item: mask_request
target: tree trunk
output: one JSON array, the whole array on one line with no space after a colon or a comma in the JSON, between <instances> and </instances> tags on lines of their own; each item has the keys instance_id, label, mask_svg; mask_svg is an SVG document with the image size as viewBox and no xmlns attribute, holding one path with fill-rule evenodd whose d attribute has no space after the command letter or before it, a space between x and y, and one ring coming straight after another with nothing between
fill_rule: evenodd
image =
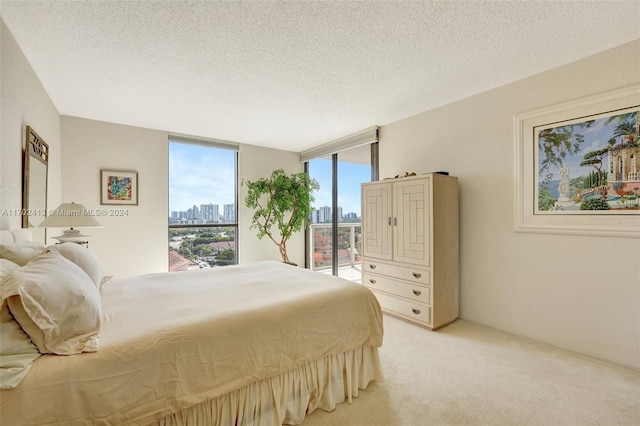
<instances>
[{"instance_id":1,"label":"tree trunk","mask_svg":"<svg viewBox=\"0 0 640 426\"><path fill-rule=\"evenodd\" d=\"M284 263L290 263L289 259L287 254L286 247L285 243L279 243L278 246L282 259Z\"/></svg>"}]
</instances>

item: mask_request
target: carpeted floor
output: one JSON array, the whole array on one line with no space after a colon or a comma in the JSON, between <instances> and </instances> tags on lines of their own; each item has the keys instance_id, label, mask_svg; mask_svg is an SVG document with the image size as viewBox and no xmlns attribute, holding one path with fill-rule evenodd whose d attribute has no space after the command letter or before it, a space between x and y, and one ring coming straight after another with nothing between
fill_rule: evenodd
<instances>
[{"instance_id":1,"label":"carpeted floor","mask_svg":"<svg viewBox=\"0 0 640 426\"><path fill-rule=\"evenodd\" d=\"M640 372L610 364L486 327L460 320L435 333L385 315L384 320L385 329L384 346L379 350L386 383L372 383L351 403L339 404L332 413L316 410L301 425L344 426L498 425L561 425L565 426L608 425L640 425Z\"/></svg>"}]
</instances>

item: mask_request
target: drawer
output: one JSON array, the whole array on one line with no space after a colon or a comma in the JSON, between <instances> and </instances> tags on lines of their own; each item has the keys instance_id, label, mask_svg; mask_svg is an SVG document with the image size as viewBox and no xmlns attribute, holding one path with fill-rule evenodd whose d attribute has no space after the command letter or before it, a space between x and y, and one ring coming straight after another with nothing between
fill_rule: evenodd
<instances>
[{"instance_id":1,"label":"drawer","mask_svg":"<svg viewBox=\"0 0 640 426\"><path fill-rule=\"evenodd\" d=\"M364 272L363 275L363 284L368 287L374 290L379 290L396 295L422 303L430 304L430 287L395 280L381 275Z\"/></svg>"},{"instance_id":2,"label":"drawer","mask_svg":"<svg viewBox=\"0 0 640 426\"><path fill-rule=\"evenodd\" d=\"M405 318L409 320L421 323L428 326L431 326L431 307L399 298L374 291L374 293L380 304L383 311Z\"/></svg>"},{"instance_id":3,"label":"drawer","mask_svg":"<svg viewBox=\"0 0 640 426\"><path fill-rule=\"evenodd\" d=\"M395 264L387 263L376 260L368 259L364 259L363 264L363 271L368 272L373 272L377 274L385 275L393 278L405 280L426 285L430 284L430 269L408 266L403 266Z\"/></svg>"}]
</instances>

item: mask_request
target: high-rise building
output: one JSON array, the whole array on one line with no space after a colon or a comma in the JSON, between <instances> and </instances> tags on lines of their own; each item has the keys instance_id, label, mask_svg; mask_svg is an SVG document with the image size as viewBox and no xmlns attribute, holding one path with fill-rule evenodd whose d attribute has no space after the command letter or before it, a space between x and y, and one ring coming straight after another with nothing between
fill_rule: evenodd
<instances>
[{"instance_id":1,"label":"high-rise building","mask_svg":"<svg viewBox=\"0 0 640 426\"><path fill-rule=\"evenodd\" d=\"M323 206L318 209L318 223L328 223L332 222L332 214L331 207L327 206Z\"/></svg>"},{"instance_id":2,"label":"high-rise building","mask_svg":"<svg viewBox=\"0 0 640 426\"><path fill-rule=\"evenodd\" d=\"M219 223L219 204L209 204L201 204L200 209L200 219L205 222L210 223Z\"/></svg>"},{"instance_id":3,"label":"high-rise building","mask_svg":"<svg viewBox=\"0 0 640 426\"><path fill-rule=\"evenodd\" d=\"M346 222L358 222L360 218L359 218L358 214L354 212L351 212L344 215L343 220Z\"/></svg>"},{"instance_id":4,"label":"high-rise building","mask_svg":"<svg viewBox=\"0 0 640 426\"><path fill-rule=\"evenodd\" d=\"M187 214L187 219L193 220L197 220L200 219L200 213L198 208L195 204L192 208L188 209Z\"/></svg>"},{"instance_id":5,"label":"high-rise building","mask_svg":"<svg viewBox=\"0 0 640 426\"><path fill-rule=\"evenodd\" d=\"M235 218L235 205L233 204L225 204L223 205L224 213L224 222L229 223L235 223L236 219Z\"/></svg>"},{"instance_id":6,"label":"high-rise building","mask_svg":"<svg viewBox=\"0 0 640 426\"><path fill-rule=\"evenodd\" d=\"M178 219L178 213L180 212L176 211L172 211L170 216L172 220L173 219Z\"/></svg>"}]
</instances>

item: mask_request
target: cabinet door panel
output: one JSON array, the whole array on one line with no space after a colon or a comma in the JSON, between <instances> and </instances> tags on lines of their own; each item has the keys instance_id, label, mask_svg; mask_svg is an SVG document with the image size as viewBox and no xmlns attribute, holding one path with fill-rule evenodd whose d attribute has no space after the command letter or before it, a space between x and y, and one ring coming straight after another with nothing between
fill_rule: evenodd
<instances>
[{"instance_id":1,"label":"cabinet door panel","mask_svg":"<svg viewBox=\"0 0 640 426\"><path fill-rule=\"evenodd\" d=\"M419 262L428 267L430 257L429 248L430 237L429 232L430 220L429 213L430 179L426 179L420 182L400 182L394 183L395 208L394 213L394 223L395 231L393 239L394 245L394 260L402 262L412 263Z\"/></svg>"},{"instance_id":2,"label":"cabinet door panel","mask_svg":"<svg viewBox=\"0 0 640 426\"><path fill-rule=\"evenodd\" d=\"M392 255L391 248L392 239L391 234L392 229L391 226L392 208L391 201L391 184L379 184L363 186L363 197L362 216L364 235L362 251L364 256L385 259L391 259Z\"/></svg>"}]
</instances>

